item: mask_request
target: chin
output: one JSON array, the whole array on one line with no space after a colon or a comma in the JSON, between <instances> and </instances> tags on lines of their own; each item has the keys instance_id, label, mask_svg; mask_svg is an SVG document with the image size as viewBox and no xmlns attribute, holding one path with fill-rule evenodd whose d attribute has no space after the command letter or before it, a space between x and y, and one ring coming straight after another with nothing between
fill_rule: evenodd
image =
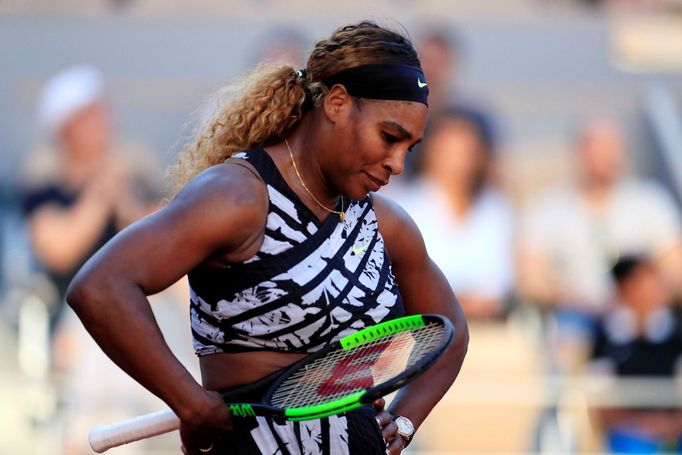
<instances>
[{"instance_id":1,"label":"chin","mask_svg":"<svg viewBox=\"0 0 682 455\"><path fill-rule=\"evenodd\" d=\"M373 188L371 183L366 181L363 175L363 179L348 179L347 178L345 187L341 187L339 192L352 200L359 201L363 200L369 195L377 190L379 188Z\"/></svg>"},{"instance_id":2,"label":"chin","mask_svg":"<svg viewBox=\"0 0 682 455\"><path fill-rule=\"evenodd\" d=\"M356 201L360 201L366 198L371 192L370 190L364 188L360 190L350 190L345 193L346 197L350 198L352 200Z\"/></svg>"}]
</instances>

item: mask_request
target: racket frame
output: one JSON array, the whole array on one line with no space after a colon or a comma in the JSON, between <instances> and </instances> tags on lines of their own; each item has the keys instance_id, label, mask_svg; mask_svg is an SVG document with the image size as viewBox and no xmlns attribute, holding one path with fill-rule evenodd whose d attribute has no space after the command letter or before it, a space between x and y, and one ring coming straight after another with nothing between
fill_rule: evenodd
<instances>
[{"instance_id":1,"label":"racket frame","mask_svg":"<svg viewBox=\"0 0 682 455\"><path fill-rule=\"evenodd\" d=\"M443 326L444 332L439 345L424 359L393 378L375 386L329 402L311 406L284 409L266 404L254 406L255 415L267 415L284 418L293 421L300 421L321 418L349 411L370 403L398 389L424 372L432 365L449 346L454 338L455 330L450 321L443 316L431 314L418 314L399 318L383 322L374 326L368 327L345 337L293 364L274 382L263 399L263 403L270 403L273 395L281 384L306 365L325 355L329 352L340 348L347 350L393 334L424 327L430 323L437 323Z\"/></svg>"}]
</instances>

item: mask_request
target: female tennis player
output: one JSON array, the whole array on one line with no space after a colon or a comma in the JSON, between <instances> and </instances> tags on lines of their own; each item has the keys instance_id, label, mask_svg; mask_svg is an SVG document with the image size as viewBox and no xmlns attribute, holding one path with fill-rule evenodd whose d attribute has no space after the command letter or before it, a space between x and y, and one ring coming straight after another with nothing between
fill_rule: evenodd
<instances>
[{"instance_id":1,"label":"female tennis player","mask_svg":"<svg viewBox=\"0 0 682 455\"><path fill-rule=\"evenodd\" d=\"M458 375L469 342L464 316L446 279L427 255L421 235L408 215L395 204L375 192L403 169L404 156L420 141L427 112L428 87L412 44L402 35L367 21L341 28L315 46L304 70L284 66L259 68L245 78L235 97L221 109L170 169L179 190L167 206L121 232L85 264L70 286L67 300L107 355L141 384L165 401L181 420L180 432L184 454L274 453L399 453ZM405 314L438 313L452 320L457 339L432 368L400 391L387 411L382 400L343 414L305 422L283 422L264 417L232 418L220 392L241 403L257 401L283 368L337 339L361 329ZM164 289L185 275L189 276L191 325L203 381L199 385L171 353L155 321L146 297Z\"/></svg>"}]
</instances>

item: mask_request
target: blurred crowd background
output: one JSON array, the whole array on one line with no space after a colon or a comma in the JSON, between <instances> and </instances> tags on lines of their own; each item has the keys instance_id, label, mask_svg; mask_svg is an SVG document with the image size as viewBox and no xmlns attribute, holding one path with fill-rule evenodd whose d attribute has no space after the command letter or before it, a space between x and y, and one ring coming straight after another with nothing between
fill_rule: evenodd
<instances>
[{"instance_id":1,"label":"blurred crowd background","mask_svg":"<svg viewBox=\"0 0 682 455\"><path fill-rule=\"evenodd\" d=\"M549 0L415 1L211 0L199 2L136 0L3 0L0 11L0 454L88 454L88 428L160 409L163 404L118 370L89 338L62 299L70 278L89 255L126 225L160 207L164 199L164 170L214 104L213 92L264 59L301 67L314 41L343 24L369 18L387 26L404 27L417 45L431 91L429 120L423 144L408 156L407 170L384 190L405 207L421 228L430 254L447 275L471 323L470 351L458 380L417 434L408 453L554 453L681 453L682 291L682 4L677 0ZM187 286L181 282L150 299L165 336L177 356L197 376L198 364L191 351ZM179 437L169 435L112 450L113 454L179 454Z\"/></svg>"}]
</instances>

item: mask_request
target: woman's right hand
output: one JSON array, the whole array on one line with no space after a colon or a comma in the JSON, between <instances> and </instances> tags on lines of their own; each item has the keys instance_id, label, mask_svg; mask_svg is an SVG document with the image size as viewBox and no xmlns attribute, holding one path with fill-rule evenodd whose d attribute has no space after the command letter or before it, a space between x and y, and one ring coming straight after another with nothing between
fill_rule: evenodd
<instances>
[{"instance_id":1,"label":"woman's right hand","mask_svg":"<svg viewBox=\"0 0 682 455\"><path fill-rule=\"evenodd\" d=\"M214 445L222 436L226 432L232 431L233 426L231 413L219 393L207 390L205 395L188 411L181 416L180 433L182 445L182 452L186 455L203 455L210 452Z\"/></svg>"}]
</instances>

